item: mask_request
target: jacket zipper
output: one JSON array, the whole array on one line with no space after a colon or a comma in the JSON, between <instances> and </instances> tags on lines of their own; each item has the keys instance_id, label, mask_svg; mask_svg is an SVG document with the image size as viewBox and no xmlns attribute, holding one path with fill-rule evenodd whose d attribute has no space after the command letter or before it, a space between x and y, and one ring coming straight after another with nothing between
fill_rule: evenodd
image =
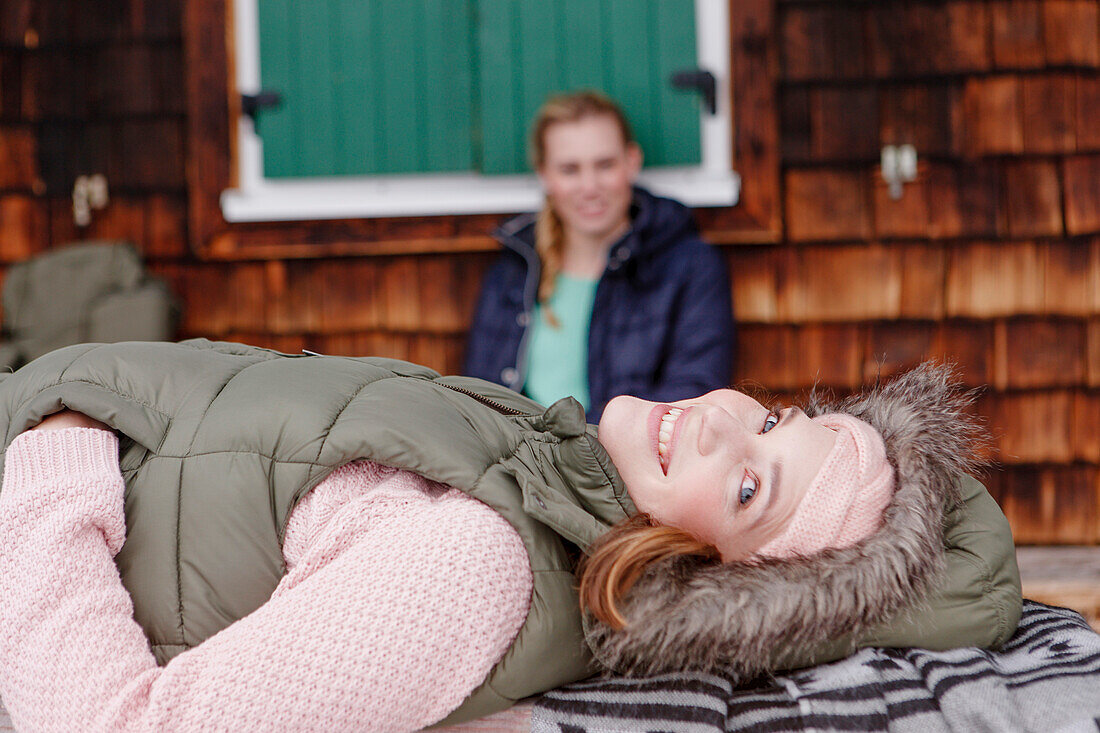
<instances>
[{"instance_id":1,"label":"jacket zipper","mask_svg":"<svg viewBox=\"0 0 1100 733\"><path fill-rule=\"evenodd\" d=\"M512 233L500 231L498 239L502 245L519 254L527 264L527 271L525 275L523 301L522 306L525 319L514 365L517 376L515 384L507 386L519 392L525 383L527 368L527 351L531 330L541 269L541 262L535 251Z\"/></svg>"},{"instance_id":2,"label":"jacket zipper","mask_svg":"<svg viewBox=\"0 0 1100 733\"><path fill-rule=\"evenodd\" d=\"M451 390L468 396L474 399L480 403L506 415L519 416L532 416L537 413L527 413L515 408L510 407L476 392L444 383L436 382L437 384Z\"/></svg>"}]
</instances>

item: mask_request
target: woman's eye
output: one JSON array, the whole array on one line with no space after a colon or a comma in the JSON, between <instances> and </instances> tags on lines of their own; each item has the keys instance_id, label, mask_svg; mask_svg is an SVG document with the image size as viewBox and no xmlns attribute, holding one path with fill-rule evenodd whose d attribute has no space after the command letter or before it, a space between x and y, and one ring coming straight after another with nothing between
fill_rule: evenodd
<instances>
[{"instance_id":1,"label":"woman's eye","mask_svg":"<svg viewBox=\"0 0 1100 733\"><path fill-rule=\"evenodd\" d=\"M755 496L758 487L756 478L747 472L742 481L740 489L739 500L740 504L744 505L750 502Z\"/></svg>"},{"instance_id":2,"label":"woman's eye","mask_svg":"<svg viewBox=\"0 0 1100 733\"><path fill-rule=\"evenodd\" d=\"M769 412L765 419L761 432L762 434L770 431L780 420L779 415L773 411L769 411Z\"/></svg>"}]
</instances>

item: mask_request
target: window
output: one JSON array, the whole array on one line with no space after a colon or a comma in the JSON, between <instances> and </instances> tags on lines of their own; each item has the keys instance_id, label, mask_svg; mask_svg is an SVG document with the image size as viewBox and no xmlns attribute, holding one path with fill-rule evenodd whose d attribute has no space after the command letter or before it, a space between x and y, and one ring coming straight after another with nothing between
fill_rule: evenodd
<instances>
[{"instance_id":1,"label":"window","mask_svg":"<svg viewBox=\"0 0 1100 733\"><path fill-rule=\"evenodd\" d=\"M284 0L237 0L234 6L237 82L242 94L275 89L283 99L277 109L260 109L253 120L242 115L238 124L238 187L223 192L222 211L228 221L251 221L519 211L537 208L542 197L535 177L526 172L526 131L535 110L550 92L586 87L601 88L624 106L646 155L645 184L697 206L735 204L739 182L731 167L728 13L726 0L322 0L307 4ZM694 68L709 70L716 79L716 114L710 114L692 91L670 88L671 73Z\"/></svg>"}]
</instances>

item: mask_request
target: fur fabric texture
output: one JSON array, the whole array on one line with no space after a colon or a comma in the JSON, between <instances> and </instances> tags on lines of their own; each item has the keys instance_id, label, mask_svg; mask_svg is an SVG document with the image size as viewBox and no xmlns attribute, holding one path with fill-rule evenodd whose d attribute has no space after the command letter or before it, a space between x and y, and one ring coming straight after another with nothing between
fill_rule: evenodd
<instances>
[{"instance_id":1,"label":"fur fabric texture","mask_svg":"<svg viewBox=\"0 0 1100 733\"><path fill-rule=\"evenodd\" d=\"M882 436L897 477L895 493L885 512L883 525L876 533L850 548L829 550L807 557L724 564L684 557L649 568L619 605L628 625L618 631L590 616L585 620L588 644L607 669L630 676L687 670L724 673L742 681L768 671L783 649L809 648L848 635L856 639L862 632L921 603L944 572L943 522L946 513L959 504L957 481L980 466L977 456L985 443L984 433L967 410L975 396L958 385L952 367L927 363L889 382L833 404L814 395L805 411L811 416L840 411L870 423Z\"/></svg>"}]
</instances>

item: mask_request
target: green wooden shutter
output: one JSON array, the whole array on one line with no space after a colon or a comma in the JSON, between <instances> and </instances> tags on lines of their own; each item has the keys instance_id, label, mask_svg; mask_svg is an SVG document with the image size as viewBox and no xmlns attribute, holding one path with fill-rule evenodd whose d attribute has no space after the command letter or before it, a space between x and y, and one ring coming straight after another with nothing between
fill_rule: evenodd
<instances>
[{"instance_id":1,"label":"green wooden shutter","mask_svg":"<svg viewBox=\"0 0 1100 733\"><path fill-rule=\"evenodd\" d=\"M551 93L592 87L603 91L622 105L644 152L647 166L692 165L700 163L699 103L696 94L671 89L668 79L675 70L696 68L695 19L694 0L478 0L479 83L479 112L483 140L481 170L486 173L511 173L527 170L526 149L528 127L542 101Z\"/></svg>"},{"instance_id":2,"label":"green wooden shutter","mask_svg":"<svg viewBox=\"0 0 1100 733\"><path fill-rule=\"evenodd\" d=\"M528 125L542 102L551 93L582 88L599 88L623 105L645 154L647 166L698 164L700 157L698 98L692 93L670 89L668 79L673 71L696 67L694 0L314 0L307 4L290 0L258 1L262 87L282 94L281 106L260 112L257 127L264 144L264 176L269 178L479 170L491 174L525 172Z\"/></svg>"},{"instance_id":3,"label":"green wooden shutter","mask_svg":"<svg viewBox=\"0 0 1100 733\"><path fill-rule=\"evenodd\" d=\"M261 86L281 92L282 104L276 110L264 110L259 117L259 132L264 142L264 175L269 178L358 174L460 171L473 169L472 104L471 0L313 0L307 4L290 0L262 0L259 4Z\"/></svg>"}]
</instances>

